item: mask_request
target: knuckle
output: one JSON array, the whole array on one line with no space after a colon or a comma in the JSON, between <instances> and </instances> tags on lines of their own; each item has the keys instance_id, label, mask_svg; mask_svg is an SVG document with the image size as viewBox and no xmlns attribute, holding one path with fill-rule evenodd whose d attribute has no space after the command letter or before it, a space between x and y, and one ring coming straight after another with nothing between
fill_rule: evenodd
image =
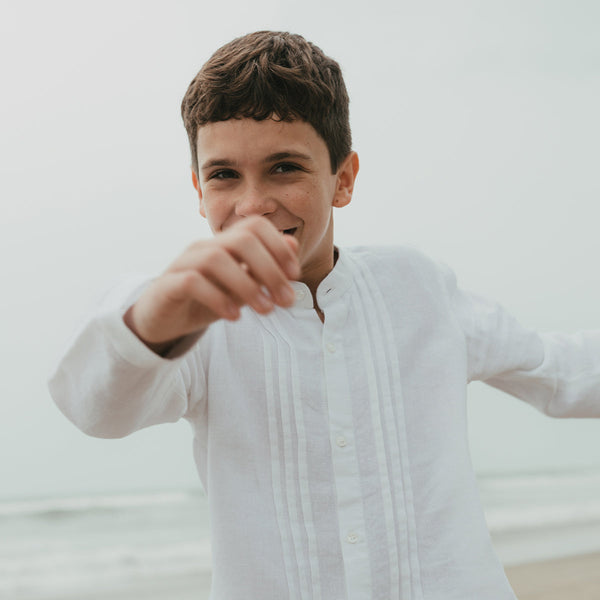
<instances>
[{"instance_id":1,"label":"knuckle","mask_svg":"<svg viewBox=\"0 0 600 600\"><path fill-rule=\"evenodd\" d=\"M198 270L203 271L211 268L222 261L224 256L224 250L220 244L215 243L215 244L206 245L202 251L201 258L198 264Z\"/></svg>"},{"instance_id":2,"label":"knuckle","mask_svg":"<svg viewBox=\"0 0 600 600\"><path fill-rule=\"evenodd\" d=\"M247 229L243 229L238 231L235 238L235 242L236 246L238 246L242 248L250 246L257 239L253 231Z\"/></svg>"},{"instance_id":3,"label":"knuckle","mask_svg":"<svg viewBox=\"0 0 600 600\"><path fill-rule=\"evenodd\" d=\"M263 216L255 215L251 215L253 216L246 217L243 222L245 226L244 229L247 231L252 232L253 235L257 236L263 233L263 234L270 228L275 228L272 224L268 219Z\"/></svg>"},{"instance_id":4,"label":"knuckle","mask_svg":"<svg viewBox=\"0 0 600 600\"><path fill-rule=\"evenodd\" d=\"M180 279L180 287L184 292L189 293L194 289L198 282L198 274L193 271L187 271L182 273Z\"/></svg>"}]
</instances>

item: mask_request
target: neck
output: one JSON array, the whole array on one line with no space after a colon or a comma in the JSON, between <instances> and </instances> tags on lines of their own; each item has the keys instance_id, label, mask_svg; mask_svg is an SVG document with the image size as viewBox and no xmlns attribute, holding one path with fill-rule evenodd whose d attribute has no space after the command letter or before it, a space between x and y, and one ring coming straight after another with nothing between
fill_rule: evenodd
<instances>
[{"instance_id":1,"label":"neck","mask_svg":"<svg viewBox=\"0 0 600 600\"><path fill-rule=\"evenodd\" d=\"M317 271L320 275L312 277L308 274L302 276L301 280L310 290L313 300L313 304L322 321L323 319L322 312L318 305L317 298L316 296L318 287L323 280L333 269L338 259L338 249L334 247L330 263Z\"/></svg>"}]
</instances>

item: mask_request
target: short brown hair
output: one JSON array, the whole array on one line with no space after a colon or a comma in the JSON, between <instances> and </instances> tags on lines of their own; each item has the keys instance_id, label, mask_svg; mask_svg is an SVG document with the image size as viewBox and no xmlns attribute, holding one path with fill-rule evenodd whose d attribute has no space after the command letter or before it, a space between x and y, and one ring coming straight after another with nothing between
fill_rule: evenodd
<instances>
[{"instance_id":1,"label":"short brown hair","mask_svg":"<svg viewBox=\"0 0 600 600\"><path fill-rule=\"evenodd\" d=\"M182 102L182 116L189 140L192 157L192 168L198 173L197 136L199 128L208 123L228 120L234 118L252 118L259 121L273 118L284 121L302 120L310 124L323 139L328 147L333 174L351 150L351 135L349 121L349 100L339 64L324 54L322 50L299 35L283 32L259 31L235 39L217 50L205 64L190 84Z\"/></svg>"}]
</instances>

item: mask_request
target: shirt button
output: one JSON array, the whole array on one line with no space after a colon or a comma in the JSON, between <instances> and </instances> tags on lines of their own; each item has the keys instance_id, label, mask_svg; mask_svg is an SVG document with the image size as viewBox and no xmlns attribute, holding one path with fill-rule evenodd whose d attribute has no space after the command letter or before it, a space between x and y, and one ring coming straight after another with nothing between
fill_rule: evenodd
<instances>
[{"instance_id":1,"label":"shirt button","mask_svg":"<svg viewBox=\"0 0 600 600\"><path fill-rule=\"evenodd\" d=\"M332 343L327 343L326 346L327 350L331 353L335 353L336 349L335 345Z\"/></svg>"},{"instance_id":2,"label":"shirt button","mask_svg":"<svg viewBox=\"0 0 600 600\"><path fill-rule=\"evenodd\" d=\"M340 435L336 438L336 442L339 447L345 447L347 444L347 442L345 437L341 435Z\"/></svg>"},{"instance_id":3,"label":"shirt button","mask_svg":"<svg viewBox=\"0 0 600 600\"><path fill-rule=\"evenodd\" d=\"M346 539L348 543L353 544L357 543L358 539L358 535L354 533L349 533Z\"/></svg>"}]
</instances>

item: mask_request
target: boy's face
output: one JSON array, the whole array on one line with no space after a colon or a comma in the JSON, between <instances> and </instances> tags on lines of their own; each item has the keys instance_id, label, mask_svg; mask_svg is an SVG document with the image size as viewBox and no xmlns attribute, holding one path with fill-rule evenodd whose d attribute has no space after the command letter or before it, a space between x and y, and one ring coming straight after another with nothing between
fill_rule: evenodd
<instances>
[{"instance_id":1,"label":"boy's face","mask_svg":"<svg viewBox=\"0 0 600 600\"><path fill-rule=\"evenodd\" d=\"M233 119L226 121L210 123L200 128L197 143L199 177L194 176L194 184L199 194L201 214L206 217L213 232L223 231L245 217L259 214L270 220L278 230L294 236L298 242L302 280L309 284L318 284L333 267L333 235L332 206L345 206L350 202L354 181L358 168L358 160L355 153L350 154L336 173L332 174L329 154L326 144L311 125L303 121L279 122L272 120Z\"/></svg>"}]
</instances>

